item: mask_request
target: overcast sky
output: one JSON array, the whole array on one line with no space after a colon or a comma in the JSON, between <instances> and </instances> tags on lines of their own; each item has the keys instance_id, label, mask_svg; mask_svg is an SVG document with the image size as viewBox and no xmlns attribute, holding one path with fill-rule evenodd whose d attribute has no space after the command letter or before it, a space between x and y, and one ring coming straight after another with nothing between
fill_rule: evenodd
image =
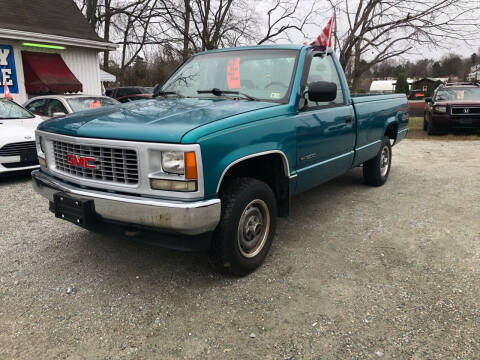
<instances>
[{"instance_id":1,"label":"overcast sky","mask_svg":"<svg viewBox=\"0 0 480 360\"><path fill-rule=\"evenodd\" d=\"M434 47L428 48L424 46L416 46L410 53L396 59L398 60L416 60L424 58L440 59L445 55L451 52L463 57L470 57L471 53L478 52L480 45L480 31L477 39L469 44L460 41L453 43L445 43L443 47ZM321 6L325 5L325 9L318 17L318 22L313 25L308 25L305 30L308 39L298 32L291 32L290 35L292 41L296 43L302 43L305 41L313 41L327 23L329 18L333 15L333 11L329 8L329 4L324 0L305 0L306 5L309 1L313 1ZM346 31L347 26L341 22L343 21L339 15L337 28L340 33ZM475 13L471 13L472 19L480 19L480 10ZM267 8L269 2L268 0L258 4L260 9L263 7ZM480 7L480 1L476 0L470 0L472 4L475 3ZM354 6L357 0L349 0L349 5L353 4ZM286 41L276 41L279 43L283 43Z\"/></svg>"}]
</instances>

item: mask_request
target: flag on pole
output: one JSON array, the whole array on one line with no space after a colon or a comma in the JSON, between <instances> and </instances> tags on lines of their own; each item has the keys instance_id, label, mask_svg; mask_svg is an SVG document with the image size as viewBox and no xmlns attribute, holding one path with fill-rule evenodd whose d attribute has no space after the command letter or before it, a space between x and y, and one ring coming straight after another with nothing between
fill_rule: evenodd
<instances>
[{"instance_id":1,"label":"flag on pole","mask_svg":"<svg viewBox=\"0 0 480 360\"><path fill-rule=\"evenodd\" d=\"M8 99L13 101L13 98L11 94L10 95L9 87L7 85L6 80L5 82L3 76L2 78L4 85L4 97Z\"/></svg>"},{"instance_id":2,"label":"flag on pole","mask_svg":"<svg viewBox=\"0 0 480 360\"><path fill-rule=\"evenodd\" d=\"M331 17L327 24L322 31L315 41L313 41L310 45L316 46L331 47L332 45L333 21L334 22L335 21L335 17Z\"/></svg>"}]
</instances>

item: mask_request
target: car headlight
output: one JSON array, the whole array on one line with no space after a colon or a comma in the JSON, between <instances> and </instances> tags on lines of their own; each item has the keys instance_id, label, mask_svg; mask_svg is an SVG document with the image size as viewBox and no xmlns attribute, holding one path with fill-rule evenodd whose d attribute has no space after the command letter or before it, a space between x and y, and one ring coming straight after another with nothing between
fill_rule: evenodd
<instances>
[{"instance_id":1,"label":"car headlight","mask_svg":"<svg viewBox=\"0 0 480 360\"><path fill-rule=\"evenodd\" d=\"M435 106L434 109L435 112L444 113L448 112L447 111L447 107L445 106Z\"/></svg>"},{"instance_id":2,"label":"car headlight","mask_svg":"<svg viewBox=\"0 0 480 360\"><path fill-rule=\"evenodd\" d=\"M149 150L150 185L152 189L158 190L184 192L193 192L198 190L198 178L196 152L192 151L183 152L175 151L163 151Z\"/></svg>"},{"instance_id":3,"label":"car headlight","mask_svg":"<svg viewBox=\"0 0 480 360\"><path fill-rule=\"evenodd\" d=\"M162 153L162 168L165 172L174 174L183 175L185 171L185 166L184 153L175 151L167 151Z\"/></svg>"}]
</instances>

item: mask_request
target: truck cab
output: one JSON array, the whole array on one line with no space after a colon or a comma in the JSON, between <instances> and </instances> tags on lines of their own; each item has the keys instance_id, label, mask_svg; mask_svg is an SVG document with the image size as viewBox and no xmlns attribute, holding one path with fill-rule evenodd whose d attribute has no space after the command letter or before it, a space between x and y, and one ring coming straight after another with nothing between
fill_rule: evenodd
<instances>
[{"instance_id":1,"label":"truck cab","mask_svg":"<svg viewBox=\"0 0 480 360\"><path fill-rule=\"evenodd\" d=\"M94 231L101 231L111 227L124 233L140 232L154 236L157 243L172 247L206 249L217 268L232 274L244 275L261 265L274 238L277 216L288 216L292 197L344 173L353 167L363 166L365 182L378 187L386 182L391 168L391 146L404 138L407 132L408 112L406 95L351 96L342 68L332 49L302 45L278 46L261 46L216 50L194 55L178 68L164 84L155 88L152 100L78 113L44 122L36 132L41 169L33 173L34 189L47 198L55 215Z\"/></svg>"}]
</instances>

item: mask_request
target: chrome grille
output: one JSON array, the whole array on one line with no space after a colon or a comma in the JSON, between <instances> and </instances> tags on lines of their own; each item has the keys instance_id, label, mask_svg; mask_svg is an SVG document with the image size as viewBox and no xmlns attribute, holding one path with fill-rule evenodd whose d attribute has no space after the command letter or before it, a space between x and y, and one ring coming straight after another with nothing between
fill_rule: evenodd
<instances>
[{"instance_id":1,"label":"chrome grille","mask_svg":"<svg viewBox=\"0 0 480 360\"><path fill-rule=\"evenodd\" d=\"M451 112L452 115L456 115L471 116L473 115L476 116L480 115L480 107L452 107Z\"/></svg>"},{"instance_id":2,"label":"chrome grille","mask_svg":"<svg viewBox=\"0 0 480 360\"><path fill-rule=\"evenodd\" d=\"M55 159L56 170L76 177L119 184L134 185L138 184L138 168L137 151L130 149L118 148L69 143L53 140L53 147ZM95 161L90 163L95 165L95 169L87 168L80 166L68 164L66 160L67 155L73 155L77 157L86 157L95 158Z\"/></svg>"},{"instance_id":3,"label":"chrome grille","mask_svg":"<svg viewBox=\"0 0 480 360\"><path fill-rule=\"evenodd\" d=\"M27 142L23 142L11 143L4 146L0 149L0 156L14 156L19 155L26 152L32 152L36 153L36 148L35 141L29 141Z\"/></svg>"}]
</instances>

